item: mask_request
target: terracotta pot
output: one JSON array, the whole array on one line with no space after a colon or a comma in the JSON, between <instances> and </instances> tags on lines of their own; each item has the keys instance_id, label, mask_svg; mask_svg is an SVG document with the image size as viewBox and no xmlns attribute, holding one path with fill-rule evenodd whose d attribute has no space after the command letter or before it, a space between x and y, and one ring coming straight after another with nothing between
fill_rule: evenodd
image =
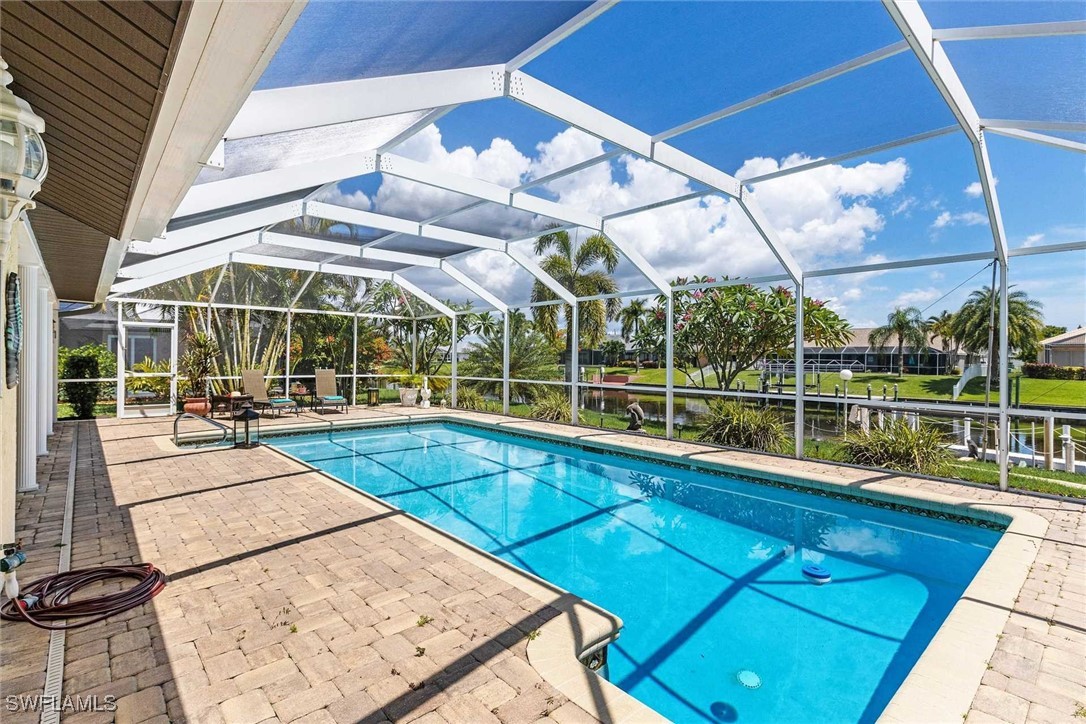
<instances>
[{"instance_id":1,"label":"terracotta pot","mask_svg":"<svg viewBox=\"0 0 1086 724\"><path fill-rule=\"evenodd\" d=\"M184 412L198 415L206 417L211 410L211 403L207 397L186 397L183 406Z\"/></svg>"},{"instance_id":2,"label":"terracotta pot","mask_svg":"<svg viewBox=\"0 0 1086 724\"><path fill-rule=\"evenodd\" d=\"M416 404L419 392L418 388L401 388L399 393L402 406L414 407Z\"/></svg>"}]
</instances>

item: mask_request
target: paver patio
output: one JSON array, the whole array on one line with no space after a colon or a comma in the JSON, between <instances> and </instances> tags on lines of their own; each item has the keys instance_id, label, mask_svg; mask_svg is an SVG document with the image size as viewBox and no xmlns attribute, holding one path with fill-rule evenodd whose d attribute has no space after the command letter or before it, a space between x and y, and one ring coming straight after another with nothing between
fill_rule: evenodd
<instances>
[{"instance_id":1,"label":"paver patio","mask_svg":"<svg viewBox=\"0 0 1086 724\"><path fill-rule=\"evenodd\" d=\"M72 567L149 561L166 571L171 583L151 604L67 635L64 694L118 696L117 712L66 713L64 721L333 722L359 721L482 722L581 721L593 718L544 681L527 660L525 635L558 612L471 562L407 529L398 513L378 512L361 497L271 450L169 450L155 439L170 433L170 420L102 420L60 424L40 465L47 485L19 498L18 527L32 558L20 575L24 583L56 569L72 435L78 436ZM969 721L1078 721L1086 701L1086 523L1083 503L936 482L895 477L893 484L1027 508L1051 521L1035 564L1010 615L968 716ZM0 670L4 696L42 692L48 635L27 625L4 622ZM887 480L885 474L837 467L842 478ZM391 416L402 408L352 409L350 417ZM832 470L823 463L775 461L794 469ZM38 713L5 713L5 723L38 720ZM290 417L264 423L265 428L298 422Z\"/></svg>"}]
</instances>

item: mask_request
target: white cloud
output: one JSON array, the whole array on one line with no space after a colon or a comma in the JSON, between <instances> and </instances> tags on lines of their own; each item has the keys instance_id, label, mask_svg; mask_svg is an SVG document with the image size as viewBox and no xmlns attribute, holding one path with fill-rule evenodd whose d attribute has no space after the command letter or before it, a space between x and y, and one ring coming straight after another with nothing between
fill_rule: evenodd
<instances>
[{"instance_id":1,"label":"white cloud","mask_svg":"<svg viewBox=\"0 0 1086 724\"><path fill-rule=\"evenodd\" d=\"M1041 233L1038 233L1027 236L1023 244L1024 247L1030 247L1035 246L1041 243L1045 239L1045 234Z\"/></svg>"},{"instance_id":2,"label":"white cloud","mask_svg":"<svg viewBox=\"0 0 1086 724\"><path fill-rule=\"evenodd\" d=\"M954 214L948 211L944 211L936 217L932 224L932 228L939 229L957 225L965 226L982 225L988 223L988 217L983 214L977 212L971 211Z\"/></svg>"},{"instance_id":3,"label":"white cloud","mask_svg":"<svg viewBox=\"0 0 1086 724\"><path fill-rule=\"evenodd\" d=\"M847 258L855 259L884 226L885 220L872 201L898 193L910 172L904 158L882 163L865 163L849 168L834 164L758 184L752 193L782 241L803 267L814 268ZM636 248L666 277L696 274L746 276L781 272L780 265L738 204L719 196L711 196L617 220L611 234ZM432 125L396 148L396 153L444 170L512 187L604 152L601 141L571 128L538 145L531 159L503 138L496 138L481 152L469 147L446 149L439 129ZM602 214L678 196L694 190L686 178L638 157L626 154L609 163L601 163L547 184L542 190L560 203ZM419 220L472 201L467 197L386 175L371 202L376 211ZM457 263L497 294L523 298L526 276L500 253L474 253ZM523 212L489 205L457 219L471 219L480 232L503 237L530 233L540 221ZM735 175L748 178L812 160L796 153L784 159L752 158ZM916 202L898 202L897 207L911 208ZM463 294L453 286L445 290L449 295ZM857 274L848 283L862 285Z\"/></svg>"},{"instance_id":4,"label":"white cloud","mask_svg":"<svg viewBox=\"0 0 1086 724\"><path fill-rule=\"evenodd\" d=\"M904 198L893 208L891 213L895 216L903 214L907 216L911 216L911 210L919 203L915 196L908 196Z\"/></svg>"},{"instance_id":5,"label":"white cloud","mask_svg":"<svg viewBox=\"0 0 1086 724\"><path fill-rule=\"evenodd\" d=\"M329 188L316 195L315 200L325 202L331 204L348 207L361 210L370 210L372 207L372 201L363 191L359 190L349 193L345 193L338 185Z\"/></svg>"},{"instance_id":6,"label":"white cloud","mask_svg":"<svg viewBox=\"0 0 1086 724\"><path fill-rule=\"evenodd\" d=\"M964 194L972 198L980 198L983 194L983 189L982 184L978 181L974 181L966 186L963 190ZM998 179L993 178L993 186L998 185Z\"/></svg>"},{"instance_id":7,"label":"white cloud","mask_svg":"<svg viewBox=\"0 0 1086 724\"><path fill-rule=\"evenodd\" d=\"M942 293L939 288L931 287L926 288L909 290L901 293L890 302L891 308L901 308L925 305L939 298Z\"/></svg>"}]
</instances>

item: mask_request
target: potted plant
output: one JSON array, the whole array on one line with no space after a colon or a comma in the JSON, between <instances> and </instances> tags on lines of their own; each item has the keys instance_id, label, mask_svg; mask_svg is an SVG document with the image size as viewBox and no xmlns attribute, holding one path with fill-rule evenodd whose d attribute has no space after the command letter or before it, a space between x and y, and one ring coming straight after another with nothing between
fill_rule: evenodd
<instances>
[{"instance_id":1,"label":"potted plant","mask_svg":"<svg viewBox=\"0 0 1086 724\"><path fill-rule=\"evenodd\" d=\"M402 406L413 407L416 405L419 393L419 378L415 375L410 375L402 377L399 393Z\"/></svg>"},{"instance_id":2,"label":"potted plant","mask_svg":"<svg viewBox=\"0 0 1086 724\"><path fill-rule=\"evenodd\" d=\"M204 332L195 332L186 338L186 350L179 361L182 374L186 381L186 392L184 402L184 412L205 416L211 411L211 405L207 393L208 379L212 372L215 358L219 352L218 344Z\"/></svg>"}]
</instances>

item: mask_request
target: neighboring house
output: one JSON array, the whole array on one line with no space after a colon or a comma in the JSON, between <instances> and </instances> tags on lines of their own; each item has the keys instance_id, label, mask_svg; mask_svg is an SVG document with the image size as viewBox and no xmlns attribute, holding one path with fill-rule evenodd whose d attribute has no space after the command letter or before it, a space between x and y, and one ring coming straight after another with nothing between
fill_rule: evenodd
<instances>
[{"instance_id":1,"label":"neighboring house","mask_svg":"<svg viewBox=\"0 0 1086 724\"><path fill-rule=\"evenodd\" d=\"M892 338L882 347L873 347L869 338L874 328L853 328L851 343L842 347L817 347L808 342L804 347L805 368L808 372L819 371L833 371L845 368L857 371L897 373L898 351L896 339ZM912 374L950 374L953 368L959 366L964 355L960 353L956 356L941 349L940 341L937 337L927 346L919 349L905 348L905 372ZM769 358L767 363L771 370L774 365L791 365L791 357Z\"/></svg>"},{"instance_id":2,"label":"neighboring house","mask_svg":"<svg viewBox=\"0 0 1086 724\"><path fill-rule=\"evenodd\" d=\"M1063 366L1086 366L1086 328L1081 327L1046 339L1041 342L1042 349L1038 356L1038 362Z\"/></svg>"}]
</instances>

